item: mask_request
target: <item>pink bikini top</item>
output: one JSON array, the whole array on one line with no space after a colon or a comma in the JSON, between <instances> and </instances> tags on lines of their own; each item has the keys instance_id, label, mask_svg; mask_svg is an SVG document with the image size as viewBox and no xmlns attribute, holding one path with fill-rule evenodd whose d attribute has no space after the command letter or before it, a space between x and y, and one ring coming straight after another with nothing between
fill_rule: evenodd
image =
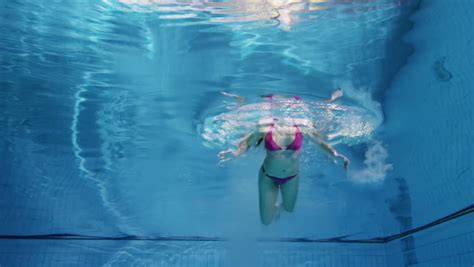
<instances>
[{"instance_id":1,"label":"pink bikini top","mask_svg":"<svg viewBox=\"0 0 474 267\"><path fill-rule=\"evenodd\" d=\"M277 144L275 142L272 135L273 129L273 124L272 126L272 130L271 130L266 134L265 139L265 148L270 151L285 150L293 150L297 151L297 150L301 149L303 140L303 135L300 130L295 124L295 126L297 129L293 142L290 144L284 149L282 148Z\"/></svg>"}]
</instances>

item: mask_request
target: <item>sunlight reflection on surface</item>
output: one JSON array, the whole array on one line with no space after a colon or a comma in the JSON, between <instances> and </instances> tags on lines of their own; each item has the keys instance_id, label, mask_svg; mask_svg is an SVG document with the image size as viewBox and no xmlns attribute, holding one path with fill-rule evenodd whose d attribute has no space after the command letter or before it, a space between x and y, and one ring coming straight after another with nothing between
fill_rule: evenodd
<instances>
[{"instance_id":1,"label":"sunlight reflection on surface","mask_svg":"<svg viewBox=\"0 0 474 267\"><path fill-rule=\"evenodd\" d=\"M328 0L269 0L263 1L251 0L229 1L218 2L212 1L180 1L158 0L116 0L134 11L145 12L164 12L181 13L179 14L171 14L159 16L160 18L169 19L191 18L198 16L196 12L206 12L213 15L208 21L215 23L242 22L251 22L269 20L275 20L284 30L290 30L290 26L299 20L298 13L324 10L328 7L321 5L330 1ZM108 0L106 2L112 3Z\"/></svg>"}]
</instances>

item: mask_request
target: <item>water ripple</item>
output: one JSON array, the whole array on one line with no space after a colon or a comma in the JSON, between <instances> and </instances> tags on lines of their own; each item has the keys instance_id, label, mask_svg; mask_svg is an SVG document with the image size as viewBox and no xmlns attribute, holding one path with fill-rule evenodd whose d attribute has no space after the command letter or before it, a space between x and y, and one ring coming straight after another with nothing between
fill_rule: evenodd
<instances>
[{"instance_id":1,"label":"water ripple","mask_svg":"<svg viewBox=\"0 0 474 267\"><path fill-rule=\"evenodd\" d=\"M11 0L0 3L0 108L1 138L5 146L7 172L30 179L41 179L41 197L62 200L69 194L76 195L74 204L91 203L76 196L79 190L102 204L94 206L105 209L93 214L79 213L95 224L84 225L61 218L56 222L79 230L102 229L99 224L115 224L112 228L129 233L160 231L171 233L185 229L191 233L202 229L185 227L190 219L199 220L207 231L213 231L222 220L208 221L209 215L223 203L238 203L229 197L239 195L243 184L231 188L226 171L218 168L214 151L206 149L199 141L197 125L221 104L217 92L224 90L233 91L253 100L266 93L325 97L338 85L355 99L349 106L363 106L350 114L357 119L363 115L381 114L381 106L372 99L373 86L384 77L378 75L388 52L386 45L390 37L400 26L400 16L405 10L395 1L299 1L169 1L81 0L75 1ZM382 121L379 115L364 129L367 136ZM67 213L66 201L56 201L62 215ZM224 198L218 202L213 197L202 198L203 194ZM35 190L27 190L26 196L33 197ZM100 216L113 216L113 223ZM207 209L195 210L196 203ZM51 213L43 220L49 222ZM177 222L172 218L185 218Z\"/></svg>"}]
</instances>

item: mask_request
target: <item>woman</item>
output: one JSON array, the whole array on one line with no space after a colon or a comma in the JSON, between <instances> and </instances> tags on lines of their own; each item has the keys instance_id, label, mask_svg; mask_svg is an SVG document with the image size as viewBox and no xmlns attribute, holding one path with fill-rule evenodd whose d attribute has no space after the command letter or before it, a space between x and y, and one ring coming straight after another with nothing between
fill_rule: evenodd
<instances>
[{"instance_id":1,"label":"woman","mask_svg":"<svg viewBox=\"0 0 474 267\"><path fill-rule=\"evenodd\" d=\"M299 172L299 160L304 136L306 136L312 141L319 145L334 158L342 161L344 169L347 170L349 163L348 158L338 152L331 146L323 141L323 139L315 130L310 121L287 118L282 120L274 119L269 119L260 121L257 128L254 132L247 135L240 141L237 150L228 149L217 154L221 160L225 160L232 156L239 156L246 152L250 147L259 145L263 140L266 151L266 156L259 172L259 197L260 217L263 224L268 225L271 223L278 209L277 198L279 191L281 191L283 208L288 212L292 212L295 205L298 190ZM333 95L330 100L331 102L341 95ZM342 93L339 90L335 92Z\"/></svg>"}]
</instances>

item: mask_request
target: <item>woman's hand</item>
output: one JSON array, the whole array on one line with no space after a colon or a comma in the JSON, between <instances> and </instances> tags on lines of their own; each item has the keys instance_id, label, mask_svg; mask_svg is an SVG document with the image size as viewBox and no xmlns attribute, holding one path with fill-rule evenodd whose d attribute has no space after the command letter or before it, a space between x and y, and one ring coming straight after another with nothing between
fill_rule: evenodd
<instances>
[{"instance_id":1,"label":"woman's hand","mask_svg":"<svg viewBox=\"0 0 474 267\"><path fill-rule=\"evenodd\" d=\"M343 163L343 167L346 172L350 163L350 161L346 156L339 154L338 153L337 157L342 159Z\"/></svg>"},{"instance_id":2,"label":"woman's hand","mask_svg":"<svg viewBox=\"0 0 474 267\"><path fill-rule=\"evenodd\" d=\"M350 163L349 159L345 156L341 154L338 153L332 146L328 144L323 142L324 141L318 141L321 143L319 143L322 148L329 153L336 159L342 159L343 163L343 167L346 172ZM322 140L318 137L317 136L318 140Z\"/></svg>"},{"instance_id":3,"label":"woman's hand","mask_svg":"<svg viewBox=\"0 0 474 267\"><path fill-rule=\"evenodd\" d=\"M227 150L222 151L218 153L218 156L221 162L223 162L229 160L233 156L235 156L235 152L231 149L227 149Z\"/></svg>"},{"instance_id":4,"label":"woman's hand","mask_svg":"<svg viewBox=\"0 0 474 267\"><path fill-rule=\"evenodd\" d=\"M250 146L250 144L253 144L257 142L261 137L261 133L259 132L256 132L248 134L246 136L241 139L236 150L230 149L224 150L218 153L218 156L220 160L220 162L224 162L230 159L232 156L237 157L241 155L247 151Z\"/></svg>"}]
</instances>

